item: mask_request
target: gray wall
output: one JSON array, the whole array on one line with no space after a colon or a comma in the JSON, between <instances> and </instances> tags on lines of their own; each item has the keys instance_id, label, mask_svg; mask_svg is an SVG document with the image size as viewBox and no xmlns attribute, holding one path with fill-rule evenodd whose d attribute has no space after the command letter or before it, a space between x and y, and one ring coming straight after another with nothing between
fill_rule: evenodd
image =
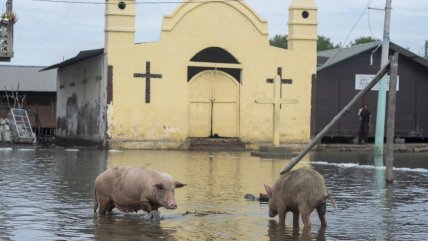
<instances>
[{"instance_id":1,"label":"gray wall","mask_svg":"<svg viewBox=\"0 0 428 241\"><path fill-rule=\"evenodd\" d=\"M78 140L94 141L98 142L104 140L106 136L106 100L107 96L106 89L106 82L104 66L104 55L99 55L69 66L63 67L58 70L57 99L57 127L56 136L62 138Z\"/></svg>"}]
</instances>

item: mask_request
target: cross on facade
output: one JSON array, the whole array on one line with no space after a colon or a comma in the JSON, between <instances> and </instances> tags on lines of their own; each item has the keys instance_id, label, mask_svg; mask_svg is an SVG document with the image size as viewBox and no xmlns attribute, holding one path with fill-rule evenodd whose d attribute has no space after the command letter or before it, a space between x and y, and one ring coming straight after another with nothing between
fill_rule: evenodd
<instances>
[{"instance_id":1,"label":"cross on facade","mask_svg":"<svg viewBox=\"0 0 428 241\"><path fill-rule=\"evenodd\" d=\"M282 79L281 76L282 72L281 68L278 68L277 74L274 79L267 79L266 82L269 83L273 83L274 87L274 92L272 98L263 98L255 100L256 103L261 104L273 104L273 146L279 146L280 135L279 131L280 125L280 108L281 104L287 104L298 103L298 101L296 100L283 99L281 96L281 88L283 83L290 84L293 82L287 79Z\"/></svg>"},{"instance_id":2,"label":"cross on facade","mask_svg":"<svg viewBox=\"0 0 428 241\"><path fill-rule=\"evenodd\" d=\"M134 73L134 77L141 78L146 78L146 82L145 99L145 103L150 103L150 84L151 78L162 78L162 75L160 74L154 74L150 73L150 63L148 60L146 63L146 73Z\"/></svg>"},{"instance_id":3,"label":"cross on facade","mask_svg":"<svg viewBox=\"0 0 428 241\"><path fill-rule=\"evenodd\" d=\"M280 92L280 97L282 97L282 84L292 84L292 79L282 79L282 69L283 68L279 67L277 69L277 75L279 75L281 79ZM273 83L273 79L267 79L266 82L269 83ZM282 107L280 104L280 108Z\"/></svg>"}]
</instances>

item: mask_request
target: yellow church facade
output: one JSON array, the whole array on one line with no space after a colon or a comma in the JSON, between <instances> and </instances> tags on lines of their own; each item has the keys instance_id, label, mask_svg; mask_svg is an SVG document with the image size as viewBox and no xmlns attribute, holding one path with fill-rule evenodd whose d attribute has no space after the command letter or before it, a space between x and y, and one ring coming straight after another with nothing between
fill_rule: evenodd
<instances>
[{"instance_id":1,"label":"yellow church facade","mask_svg":"<svg viewBox=\"0 0 428 241\"><path fill-rule=\"evenodd\" d=\"M273 105L258 104L255 100L273 96L273 85L266 80L274 78L279 67L282 71L282 78L290 80L291 84L281 84L281 97L295 101L281 105L281 117L279 130L281 143L307 143L310 139L311 85L312 77L316 72L317 8L313 0L293 0L289 7L289 23L288 50L270 46L267 25L244 1L185 1L170 15L164 17L159 42L135 44L135 5L130 2L106 5L106 21L105 64L111 76L112 88L112 100L107 105L107 133L108 145L113 148L185 148L189 137L213 137L238 138L250 146L272 141L273 129Z\"/></svg>"},{"instance_id":2,"label":"yellow church facade","mask_svg":"<svg viewBox=\"0 0 428 241\"><path fill-rule=\"evenodd\" d=\"M208 0L184 1L169 15L164 17L159 42L135 43L135 1L107 0L105 18L105 46L101 49L82 51L75 57L45 69L58 68L57 85L57 120L56 141L60 143L95 144L111 148L162 149L187 149L192 138L220 137L227 139L239 140L247 149L254 149L263 144L275 143L283 145L308 143L310 139L311 86L316 70L317 8L314 0L292 0L289 5L288 38L288 50L270 46L267 22L262 19L243 1L212 1Z\"/></svg>"}]
</instances>

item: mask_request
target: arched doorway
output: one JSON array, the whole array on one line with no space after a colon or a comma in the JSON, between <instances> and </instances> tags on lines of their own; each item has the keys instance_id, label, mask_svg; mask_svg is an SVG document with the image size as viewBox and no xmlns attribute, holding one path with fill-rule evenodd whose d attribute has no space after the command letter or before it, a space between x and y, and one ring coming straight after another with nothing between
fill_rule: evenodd
<instances>
[{"instance_id":1,"label":"arched doorway","mask_svg":"<svg viewBox=\"0 0 428 241\"><path fill-rule=\"evenodd\" d=\"M222 71L216 70L205 70L194 76L189 82L189 137L210 137L214 136L225 137L239 137L239 101L240 85L232 76Z\"/></svg>"}]
</instances>

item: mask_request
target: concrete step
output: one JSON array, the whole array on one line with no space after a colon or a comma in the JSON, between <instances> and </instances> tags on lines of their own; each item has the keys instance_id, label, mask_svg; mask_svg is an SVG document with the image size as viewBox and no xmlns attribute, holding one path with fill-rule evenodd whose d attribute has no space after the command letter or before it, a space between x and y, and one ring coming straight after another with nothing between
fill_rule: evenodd
<instances>
[{"instance_id":1,"label":"concrete step","mask_svg":"<svg viewBox=\"0 0 428 241\"><path fill-rule=\"evenodd\" d=\"M189 149L192 150L207 150L228 151L241 151L245 150L245 143L244 143L238 138L189 138Z\"/></svg>"}]
</instances>

